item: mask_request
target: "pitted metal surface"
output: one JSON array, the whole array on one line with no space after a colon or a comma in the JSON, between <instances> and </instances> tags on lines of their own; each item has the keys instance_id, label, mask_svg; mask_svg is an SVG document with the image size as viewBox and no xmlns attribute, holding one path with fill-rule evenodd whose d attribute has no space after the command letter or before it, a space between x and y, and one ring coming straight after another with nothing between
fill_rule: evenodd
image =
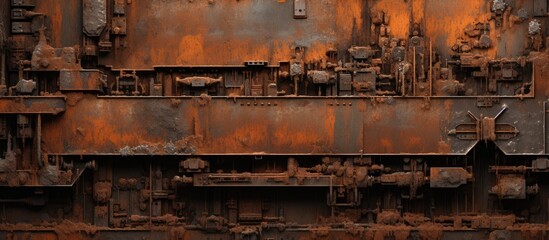
<instances>
[{"instance_id":1,"label":"pitted metal surface","mask_svg":"<svg viewBox=\"0 0 549 240\"><path fill-rule=\"evenodd\" d=\"M548 134L548 1L542 0L109 0L16 0L0 2L0 239L174 239L372 239L545 239L549 231Z\"/></svg>"}]
</instances>

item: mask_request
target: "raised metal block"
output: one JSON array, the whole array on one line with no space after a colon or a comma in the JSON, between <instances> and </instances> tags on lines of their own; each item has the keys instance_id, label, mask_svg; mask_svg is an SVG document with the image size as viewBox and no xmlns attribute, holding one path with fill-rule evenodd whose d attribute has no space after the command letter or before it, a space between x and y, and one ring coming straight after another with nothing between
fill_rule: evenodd
<instances>
[{"instance_id":1,"label":"raised metal block","mask_svg":"<svg viewBox=\"0 0 549 240\"><path fill-rule=\"evenodd\" d=\"M430 188L456 188L467 183L467 180L471 178L473 174L471 174L464 169L459 167L430 167Z\"/></svg>"},{"instance_id":2,"label":"raised metal block","mask_svg":"<svg viewBox=\"0 0 549 240\"><path fill-rule=\"evenodd\" d=\"M60 91L95 91L102 92L104 84L104 76L102 72L98 70L60 70Z\"/></svg>"},{"instance_id":3,"label":"raised metal block","mask_svg":"<svg viewBox=\"0 0 549 240\"><path fill-rule=\"evenodd\" d=\"M31 28L31 23L29 22L12 22L12 33L24 34L28 34L32 33Z\"/></svg>"},{"instance_id":4,"label":"raised metal block","mask_svg":"<svg viewBox=\"0 0 549 240\"><path fill-rule=\"evenodd\" d=\"M36 86L36 82L32 80L28 80L22 79L16 84L16 91L19 93L25 94L29 94L33 92L35 90Z\"/></svg>"},{"instance_id":5,"label":"raised metal block","mask_svg":"<svg viewBox=\"0 0 549 240\"><path fill-rule=\"evenodd\" d=\"M11 3L12 6L17 7L34 7L35 5L35 0L12 0Z\"/></svg>"},{"instance_id":6,"label":"raised metal block","mask_svg":"<svg viewBox=\"0 0 549 240\"><path fill-rule=\"evenodd\" d=\"M307 18L307 11L306 4L306 0L294 0L294 18L299 19L303 19Z\"/></svg>"},{"instance_id":7,"label":"raised metal block","mask_svg":"<svg viewBox=\"0 0 549 240\"><path fill-rule=\"evenodd\" d=\"M112 20L112 33L118 35L125 35L127 31L126 17L114 17Z\"/></svg>"},{"instance_id":8,"label":"raised metal block","mask_svg":"<svg viewBox=\"0 0 549 240\"><path fill-rule=\"evenodd\" d=\"M91 36L99 36L102 32L106 25L107 21L107 5L106 0L83 0L83 30L86 35Z\"/></svg>"}]
</instances>

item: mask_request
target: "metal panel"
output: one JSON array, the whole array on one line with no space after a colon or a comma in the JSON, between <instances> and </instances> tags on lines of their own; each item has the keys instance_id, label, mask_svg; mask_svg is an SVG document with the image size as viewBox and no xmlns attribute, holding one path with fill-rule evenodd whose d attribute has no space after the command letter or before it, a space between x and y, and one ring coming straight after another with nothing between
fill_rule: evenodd
<instances>
[{"instance_id":1,"label":"metal panel","mask_svg":"<svg viewBox=\"0 0 549 240\"><path fill-rule=\"evenodd\" d=\"M532 12L534 17L547 17L548 9L548 1L546 0L533 0L533 10Z\"/></svg>"},{"instance_id":2,"label":"metal panel","mask_svg":"<svg viewBox=\"0 0 549 240\"><path fill-rule=\"evenodd\" d=\"M479 115L481 110L485 116L495 115L499 110L497 106L490 109L477 109L475 98L460 99L461 104L451 104L451 100L442 98L431 99L429 110L421 110L422 99L393 99L391 103L372 105L371 100L360 98L334 99L256 98L222 98L204 99L200 97L192 98L130 98L126 97L98 98L85 94L74 106L69 107L63 117L45 127L44 137L51 152L71 154L99 153L104 154L120 154L125 147L131 148L145 144L155 143L156 154L315 154L323 155L338 154L465 154L475 145L477 140L460 140L450 135L449 130L460 124L469 122L467 110ZM532 100L520 102L512 100L499 103L509 106L507 111L497 121L515 123L521 134L509 140L496 141L503 151L509 153L541 153L544 148L542 132L535 130L541 127L544 115L540 109L532 108L526 111L522 105ZM185 142L174 152L164 152L164 148L168 143ZM105 142L104 130L116 133ZM517 120L527 115L532 120L531 124ZM65 139L65 144L53 139ZM78 129L86 129L83 136ZM126 127L119 129L120 124ZM81 116L96 116L91 118Z\"/></svg>"},{"instance_id":3,"label":"metal panel","mask_svg":"<svg viewBox=\"0 0 549 240\"><path fill-rule=\"evenodd\" d=\"M299 19L307 18L307 5L306 0L294 0L294 18Z\"/></svg>"},{"instance_id":4,"label":"metal panel","mask_svg":"<svg viewBox=\"0 0 549 240\"><path fill-rule=\"evenodd\" d=\"M65 96L55 97L30 97L25 96L21 97L0 97L0 113L5 114L51 114L55 115L64 111L66 107L65 100Z\"/></svg>"},{"instance_id":5,"label":"metal panel","mask_svg":"<svg viewBox=\"0 0 549 240\"><path fill-rule=\"evenodd\" d=\"M82 15L83 19L83 30L86 35L91 36L99 36L104 29L107 23L107 0L83 0L83 11Z\"/></svg>"},{"instance_id":6,"label":"metal panel","mask_svg":"<svg viewBox=\"0 0 549 240\"><path fill-rule=\"evenodd\" d=\"M72 70L64 69L60 71L60 91L93 91L102 92L105 81L104 76L102 72L98 70Z\"/></svg>"},{"instance_id":7,"label":"metal panel","mask_svg":"<svg viewBox=\"0 0 549 240\"><path fill-rule=\"evenodd\" d=\"M0 239L21 239L371 239L540 239L549 231L547 135L547 102L549 90L547 71L547 0L243 0L237 1L203 0L13 0L0 2L0 26L8 35L1 61L11 68L1 71L0 92Z\"/></svg>"}]
</instances>

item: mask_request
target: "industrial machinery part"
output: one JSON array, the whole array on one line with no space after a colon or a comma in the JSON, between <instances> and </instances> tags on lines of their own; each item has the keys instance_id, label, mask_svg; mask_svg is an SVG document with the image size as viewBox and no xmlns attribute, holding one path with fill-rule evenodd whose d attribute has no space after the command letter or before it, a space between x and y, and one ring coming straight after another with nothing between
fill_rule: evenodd
<instances>
[{"instance_id":1,"label":"industrial machinery part","mask_svg":"<svg viewBox=\"0 0 549 240\"><path fill-rule=\"evenodd\" d=\"M549 10L546 0L12 0L0 1L0 239L20 240L25 239L254 239L261 240L316 239L546 239L549 233L549 108Z\"/></svg>"}]
</instances>

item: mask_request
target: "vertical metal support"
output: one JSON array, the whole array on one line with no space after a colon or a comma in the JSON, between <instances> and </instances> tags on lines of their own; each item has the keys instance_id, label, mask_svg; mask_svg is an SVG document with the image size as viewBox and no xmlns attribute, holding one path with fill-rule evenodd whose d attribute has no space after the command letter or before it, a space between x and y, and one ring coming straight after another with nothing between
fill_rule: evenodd
<instances>
[{"instance_id":1,"label":"vertical metal support","mask_svg":"<svg viewBox=\"0 0 549 240\"><path fill-rule=\"evenodd\" d=\"M134 78L134 92L131 94L135 96L139 95L138 85L139 79L140 78L136 75L136 71L134 69L132 73L132 74Z\"/></svg>"},{"instance_id":2,"label":"vertical metal support","mask_svg":"<svg viewBox=\"0 0 549 240\"><path fill-rule=\"evenodd\" d=\"M159 75L161 76L160 78L163 84L163 96L172 96L174 95L173 90L173 80L172 75L173 74L169 73L165 75L163 74Z\"/></svg>"},{"instance_id":3,"label":"vertical metal support","mask_svg":"<svg viewBox=\"0 0 549 240\"><path fill-rule=\"evenodd\" d=\"M547 101L543 101L543 153L546 154L547 154L547 117Z\"/></svg>"},{"instance_id":4,"label":"vertical metal support","mask_svg":"<svg viewBox=\"0 0 549 240\"><path fill-rule=\"evenodd\" d=\"M430 63L429 72L429 96L432 96L432 92L433 78L433 55L432 42L430 39L429 44L429 65Z\"/></svg>"},{"instance_id":5,"label":"vertical metal support","mask_svg":"<svg viewBox=\"0 0 549 240\"><path fill-rule=\"evenodd\" d=\"M547 216L549 216L549 198L547 198L547 208L548 206L547 211ZM547 224L548 220L548 219L546 219L545 221Z\"/></svg>"},{"instance_id":6,"label":"vertical metal support","mask_svg":"<svg viewBox=\"0 0 549 240\"><path fill-rule=\"evenodd\" d=\"M294 76L293 79L294 77L294 95L297 96L299 95L298 90L298 84L299 84L298 80L298 76Z\"/></svg>"},{"instance_id":7,"label":"vertical metal support","mask_svg":"<svg viewBox=\"0 0 549 240\"><path fill-rule=\"evenodd\" d=\"M17 81L21 81L19 80L23 79L23 64L21 59L17 64L18 64L18 77Z\"/></svg>"},{"instance_id":8,"label":"vertical metal support","mask_svg":"<svg viewBox=\"0 0 549 240\"><path fill-rule=\"evenodd\" d=\"M332 203L333 189L333 175L330 175L329 188L329 200L328 202L331 206Z\"/></svg>"},{"instance_id":9,"label":"vertical metal support","mask_svg":"<svg viewBox=\"0 0 549 240\"><path fill-rule=\"evenodd\" d=\"M532 88L530 92L533 94L531 94L534 99L536 95L535 80L535 64L536 63L532 62L532 74L531 72L532 76L531 78L532 86L531 84Z\"/></svg>"},{"instance_id":10,"label":"vertical metal support","mask_svg":"<svg viewBox=\"0 0 549 240\"><path fill-rule=\"evenodd\" d=\"M152 159L153 158L149 159L149 220L149 227L152 227L152 193L153 195L152 179L153 175L152 170Z\"/></svg>"},{"instance_id":11,"label":"vertical metal support","mask_svg":"<svg viewBox=\"0 0 549 240\"><path fill-rule=\"evenodd\" d=\"M0 85L6 86L6 52L2 50L1 58L0 65L1 63L0 72ZM0 44L2 44L1 41Z\"/></svg>"},{"instance_id":12,"label":"vertical metal support","mask_svg":"<svg viewBox=\"0 0 549 240\"><path fill-rule=\"evenodd\" d=\"M416 94L416 48L414 45L413 50L413 78L412 91L414 97Z\"/></svg>"},{"instance_id":13,"label":"vertical metal support","mask_svg":"<svg viewBox=\"0 0 549 240\"><path fill-rule=\"evenodd\" d=\"M41 114L38 114L37 116L36 125L36 129L35 133L36 137L35 136L36 145L35 143L36 153L36 159L38 162L39 166L43 166L45 164L42 162L41 153Z\"/></svg>"},{"instance_id":14,"label":"vertical metal support","mask_svg":"<svg viewBox=\"0 0 549 240\"><path fill-rule=\"evenodd\" d=\"M401 96L405 96L406 94L406 90L405 79L404 74L401 74L397 68L395 71L395 73L397 77L397 83L399 80L400 84L401 92Z\"/></svg>"},{"instance_id":15,"label":"vertical metal support","mask_svg":"<svg viewBox=\"0 0 549 240\"><path fill-rule=\"evenodd\" d=\"M244 71L244 95L247 96L251 96L252 94L251 88L252 82L251 84L252 79L252 75L251 71Z\"/></svg>"},{"instance_id":16,"label":"vertical metal support","mask_svg":"<svg viewBox=\"0 0 549 240\"><path fill-rule=\"evenodd\" d=\"M116 79L115 86L116 88L115 93L118 94L119 92L119 80L120 76L117 76ZM121 72L120 75L122 74Z\"/></svg>"}]
</instances>

